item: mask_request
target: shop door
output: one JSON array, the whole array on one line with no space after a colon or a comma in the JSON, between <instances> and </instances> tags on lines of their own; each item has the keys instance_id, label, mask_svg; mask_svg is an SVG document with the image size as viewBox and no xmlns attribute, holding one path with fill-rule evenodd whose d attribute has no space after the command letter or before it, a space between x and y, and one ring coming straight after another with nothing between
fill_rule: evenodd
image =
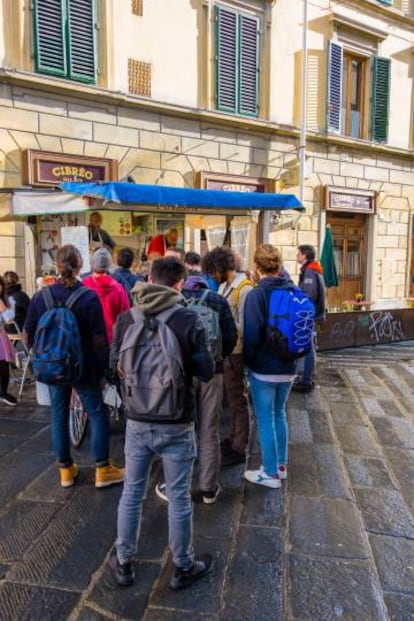
<instances>
[{"instance_id":1,"label":"shop door","mask_svg":"<svg viewBox=\"0 0 414 621\"><path fill-rule=\"evenodd\" d=\"M365 300L364 288L365 276L362 266L366 265L365 242L366 216L359 214L337 214L329 213L327 217L327 224L331 224L333 239L335 259L339 282L339 286L328 289L328 307L340 309L346 300L354 300L357 293L362 293Z\"/></svg>"}]
</instances>

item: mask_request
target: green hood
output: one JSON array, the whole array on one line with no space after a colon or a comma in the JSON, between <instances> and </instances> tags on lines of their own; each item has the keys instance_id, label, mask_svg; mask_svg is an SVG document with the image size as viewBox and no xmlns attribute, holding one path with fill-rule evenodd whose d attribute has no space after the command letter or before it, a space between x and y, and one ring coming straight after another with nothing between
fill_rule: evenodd
<instances>
[{"instance_id":1,"label":"green hood","mask_svg":"<svg viewBox=\"0 0 414 621\"><path fill-rule=\"evenodd\" d=\"M170 287L156 284L149 284L141 282L137 282L131 291L133 298L134 304L142 313L150 315L157 314L165 310L178 303L181 296L179 293Z\"/></svg>"}]
</instances>

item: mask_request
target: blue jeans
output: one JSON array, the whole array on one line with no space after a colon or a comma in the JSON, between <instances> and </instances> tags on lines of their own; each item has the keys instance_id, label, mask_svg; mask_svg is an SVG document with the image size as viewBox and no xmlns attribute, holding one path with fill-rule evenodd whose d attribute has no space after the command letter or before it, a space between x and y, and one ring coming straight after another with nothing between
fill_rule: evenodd
<instances>
[{"instance_id":1,"label":"blue jeans","mask_svg":"<svg viewBox=\"0 0 414 621\"><path fill-rule=\"evenodd\" d=\"M172 554L174 565L185 570L191 568L194 560L193 546L191 485L193 466L196 455L196 443L193 423L165 424L133 421L129 418L126 428L125 451L125 475L123 491L118 509L117 539L116 544L118 560L122 563L130 561L136 552L140 529L143 505L146 495L152 459L155 454L159 455L162 461L168 499L169 544Z\"/></svg>"},{"instance_id":2,"label":"blue jeans","mask_svg":"<svg viewBox=\"0 0 414 621\"><path fill-rule=\"evenodd\" d=\"M303 369L302 382L307 384L311 384L313 380L313 376L316 363L316 332L315 332L312 339L312 345L310 350L304 357L304 364Z\"/></svg>"},{"instance_id":3,"label":"blue jeans","mask_svg":"<svg viewBox=\"0 0 414 621\"><path fill-rule=\"evenodd\" d=\"M279 465L287 465L288 441L288 427L286 417L286 403L293 382L276 383L258 380L249 370L249 383L254 412L256 418L262 457L262 464L265 471L269 476L277 474Z\"/></svg>"},{"instance_id":4,"label":"blue jeans","mask_svg":"<svg viewBox=\"0 0 414 621\"><path fill-rule=\"evenodd\" d=\"M91 429L91 448L94 459L97 465L106 465L109 458L109 422L102 399L101 387L97 384L85 383L81 382L73 387L77 392L90 421ZM70 451L69 432L68 428L69 422L69 410L72 387L68 386L50 386L51 404L51 424L53 448L59 462L63 465L70 465L72 461Z\"/></svg>"}]
</instances>

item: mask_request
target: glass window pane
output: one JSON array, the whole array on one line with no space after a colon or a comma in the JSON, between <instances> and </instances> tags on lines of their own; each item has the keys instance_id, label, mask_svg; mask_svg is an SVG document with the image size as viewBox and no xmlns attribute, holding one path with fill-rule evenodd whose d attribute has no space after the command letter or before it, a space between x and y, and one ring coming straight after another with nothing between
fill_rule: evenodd
<instances>
[{"instance_id":1,"label":"glass window pane","mask_svg":"<svg viewBox=\"0 0 414 621\"><path fill-rule=\"evenodd\" d=\"M343 240L333 239L334 254L336 267L338 278L342 278L343 274L343 248L344 244Z\"/></svg>"},{"instance_id":2,"label":"glass window pane","mask_svg":"<svg viewBox=\"0 0 414 621\"><path fill-rule=\"evenodd\" d=\"M348 240L347 249L346 277L360 277L360 242L355 240Z\"/></svg>"}]
</instances>

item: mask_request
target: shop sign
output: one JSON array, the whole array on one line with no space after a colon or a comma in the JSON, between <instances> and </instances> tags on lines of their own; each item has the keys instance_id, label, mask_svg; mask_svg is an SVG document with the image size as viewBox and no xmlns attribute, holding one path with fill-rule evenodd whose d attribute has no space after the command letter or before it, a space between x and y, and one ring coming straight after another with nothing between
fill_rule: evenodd
<instances>
[{"instance_id":1,"label":"shop sign","mask_svg":"<svg viewBox=\"0 0 414 621\"><path fill-rule=\"evenodd\" d=\"M22 169L23 183L28 185L39 186L56 186L63 182L81 182L116 181L118 178L118 166L116 160L59 154L49 152L29 150L31 149L22 152Z\"/></svg>"},{"instance_id":2,"label":"shop sign","mask_svg":"<svg viewBox=\"0 0 414 621\"><path fill-rule=\"evenodd\" d=\"M241 192L267 193L275 191L275 181L270 179L257 178L253 177L248 177L233 175L217 174L205 172L197 172L195 178L195 187L204 189Z\"/></svg>"},{"instance_id":3,"label":"shop sign","mask_svg":"<svg viewBox=\"0 0 414 621\"><path fill-rule=\"evenodd\" d=\"M325 186L324 191L324 206L327 211L337 211L357 213L374 214L376 210L377 194L375 191L363 191L331 186Z\"/></svg>"}]
</instances>

